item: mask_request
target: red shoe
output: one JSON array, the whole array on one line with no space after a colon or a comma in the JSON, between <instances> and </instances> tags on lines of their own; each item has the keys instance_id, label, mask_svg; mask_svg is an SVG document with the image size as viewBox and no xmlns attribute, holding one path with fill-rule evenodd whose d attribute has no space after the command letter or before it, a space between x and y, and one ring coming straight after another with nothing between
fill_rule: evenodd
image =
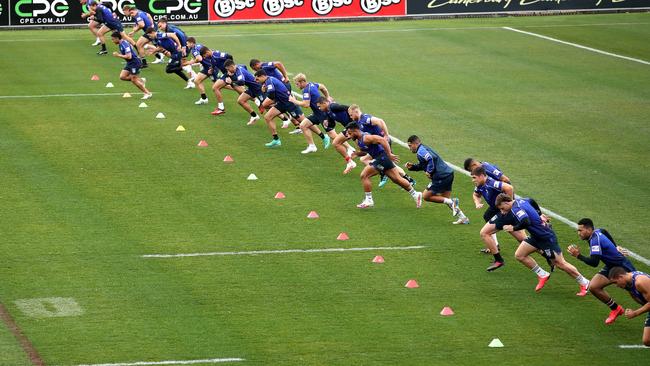
<instances>
[{"instance_id":1,"label":"red shoe","mask_svg":"<svg viewBox=\"0 0 650 366\"><path fill-rule=\"evenodd\" d=\"M622 306L619 305L617 308L611 311L605 321L605 324L611 324L615 321L617 317L624 314L624 310Z\"/></svg>"},{"instance_id":2,"label":"red shoe","mask_svg":"<svg viewBox=\"0 0 650 366\"><path fill-rule=\"evenodd\" d=\"M550 277L550 275L546 275L548 276L538 276L538 283L536 287L535 286L535 291L538 292L543 288Z\"/></svg>"},{"instance_id":3,"label":"red shoe","mask_svg":"<svg viewBox=\"0 0 650 366\"><path fill-rule=\"evenodd\" d=\"M576 293L576 297L577 296L583 297L587 295L588 291L588 287L583 285L580 285L580 289L578 293Z\"/></svg>"},{"instance_id":4,"label":"red shoe","mask_svg":"<svg viewBox=\"0 0 650 366\"><path fill-rule=\"evenodd\" d=\"M212 112L211 113L211 114L216 116L221 115L225 113L225 110L224 110L217 108Z\"/></svg>"},{"instance_id":5,"label":"red shoe","mask_svg":"<svg viewBox=\"0 0 650 366\"><path fill-rule=\"evenodd\" d=\"M260 114L264 114L266 111L266 109L260 105L259 107L258 105L258 107Z\"/></svg>"}]
</instances>

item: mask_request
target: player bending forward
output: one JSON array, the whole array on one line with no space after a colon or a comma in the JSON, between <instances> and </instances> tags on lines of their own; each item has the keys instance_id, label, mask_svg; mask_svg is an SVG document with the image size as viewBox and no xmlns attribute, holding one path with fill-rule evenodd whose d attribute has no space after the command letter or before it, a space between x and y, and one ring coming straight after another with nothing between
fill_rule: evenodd
<instances>
[{"instance_id":1,"label":"player bending forward","mask_svg":"<svg viewBox=\"0 0 650 366\"><path fill-rule=\"evenodd\" d=\"M120 74L120 79L126 81L130 81L139 89L144 93L143 97L141 99L145 100L151 98L152 94L145 86L143 81L138 76L139 73L142 66L142 62L135 53L127 40L123 39L121 33L116 31L111 35L111 39L119 48L119 52L114 52L113 55L126 61L126 65Z\"/></svg>"},{"instance_id":2,"label":"player bending forward","mask_svg":"<svg viewBox=\"0 0 650 366\"><path fill-rule=\"evenodd\" d=\"M626 318L631 319L648 312L644 325L642 341L645 346L650 347L650 275L640 271L628 272L625 268L619 267L615 267L610 270L609 277L610 281L615 282L618 287L626 289L630 294L634 300L642 306L635 310L629 309L624 310Z\"/></svg>"}]
</instances>

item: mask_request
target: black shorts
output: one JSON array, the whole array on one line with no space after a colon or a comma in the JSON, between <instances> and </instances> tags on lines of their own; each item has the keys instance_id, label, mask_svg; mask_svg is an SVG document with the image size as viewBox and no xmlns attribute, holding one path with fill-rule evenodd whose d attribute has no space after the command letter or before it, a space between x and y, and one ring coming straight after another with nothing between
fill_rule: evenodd
<instances>
[{"instance_id":1,"label":"black shorts","mask_svg":"<svg viewBox=\"0 0 650 366\"><path fill-rule=\"evenodd\" d=\"M623 262L620 266L624 268L627 272L632 272L636 271L636 270L632 263L626 260L627 263ZM597 273L608 278L609 278L609 272L612 268L607 265L606 265Z\"/></svg>"},{"instance_id":2,"label":"black shorts","mask_svg":"<svg viewBox=\"0 0 650 366\"><path fill-rule=\"evenodd\" d=\"M426 188L434 194L440 194L451 191L453 183L454 177L453 173L441 178L436 178L435 176L431 183Z\"/></svg>"},{"instance_id":3,"label":"black shorts","mask_svg":"<svg viewBox=\"0 0 650 366\"><path fill-rule=\"evenodd\" d=\"M297 118L303 114L302 110L296 105L290 102L285 102L287 103L276 103L274 107L279 111L282 113L289 113L289 115L293 118Z\"/></svg>"},{"instance_id":4,"label":"black shorts","mask_svg":"<svg viewBox=\"0 0 650 366\"><path fill-rule=\"evenodd\" d=\"M649 312L646 318L644 325L644 327L650 327L650 312Z\"/></svg>"},{"instance_id":5,"label":"black shorts","mask_svg":"<svg viewBox=\"0 0 650 366\"><path fill-rule=\"evenodd\" d=\"M494 224L497 230L503 230L504 225L516 225L518 221L517 220L514 215L510 212L504 216L504 215L500 213L501 212L497 210L499 213L491 218L489 221L492 224Z\"/></svg>"},{"instance_id":6,"label":"black shorts","mask_svg":"<svg viewBox=\"0 0 650 366\"><path fill-rule=\"evenodd\" d=\"M495 223L498 218L499 217L496 217L501 215L500 210L496 209L495 207L489 206L487 210L484 212L483 217L485 222L489 222L493 224L495 224Z\"/></svg>"},{"instance_id":7,"label":"black shorts","mask_svg":"<svg viewBox=\"0 0 650 366\"><path fill-rule=\"evenodd\" d=\"M122 23L118 21L109 21L104 23L109 29L122 33L124 30Z\"/></svg>"},{"instance_id":8,"label":"black shorts","mask_svg":"<svg viewBox=\"0 0 650 366\"><path fill-rule=\"evenodd\" d=\"M169 63L166 67L166 72L169 73L174 73L183 69L182 68L181 62L182 56L180 52L176 51L175 52L171 54Z\"/></svg>"},{"instance_id":9,"label":"black shorts","mask_svg":"<svg viewBox=\"0 0 650 366\"><path fill-rule=\"evenodd\" d=\"M543 251L547 258L554 258L554 253L560 254L562 253L561 249L559 245L555 236L550 239L546 239L536 238L529 235L524 241L536 248Z\"/></svg>"},{"instance_id":10,"label":"black shorts","mask_svg":"<svg viewBox=\"0 0 650 366\"><path fill-rule=\"evenodd\" d=\"M311 122L311 123L315 125L319 125L323 123L327 120L327 116L324 114L319 114L313 113L307 117Z\"/></svg>"},{"instance_id":11,"label":"black shorts","mask_svg":"<svg viewBox=\"0 0 650 366\"><path fill-rule=\"evenodd\" d=\"M139 65L135 64L136 65L128 65L128 64L122 69L127 71L132 75L136 75L140 73L140 71L142 64L140 63Z\"/></svg>"},{"instance_id":12,"label":"black shorts","mask_svg":"<svg viewBox=\"0 0 650 366\"><path fill-rule=\"evenodd\" d=\"M336 121L328 118L323 123L323 127L324 127L326 132L328 132L334 130L336 125Z\"/></svg>"},{"instance_id":13,"label":"black shorts","mask_svg":"<svg viewBox=\"0 0 650 366\"><path fill-rule=\"evenodd\" d=\"M395 168L393 161L389 158L387 154L383 153L372 161L371 164L376 170L383 174L384 172L392 169Z\"/></svg>"}]
</instances>

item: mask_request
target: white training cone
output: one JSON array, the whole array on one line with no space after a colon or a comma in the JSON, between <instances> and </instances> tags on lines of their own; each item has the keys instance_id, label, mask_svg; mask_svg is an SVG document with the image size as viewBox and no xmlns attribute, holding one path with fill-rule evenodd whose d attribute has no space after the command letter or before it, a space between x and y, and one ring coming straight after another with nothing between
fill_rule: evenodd
<instances>
[{"instance_id":1,"label":"white training cone","mask_svg":"<svg viewBox=\"0 0 650 366\"><path fill-rule=\"evenodd\" d=\"M248 177L247 180L251 181L252 180L258 180L257 176L255 174L251 173Z\"/></svg>"},{"instance_id":2,"label":"white training cone","mask_svg":"<svg viewBox=\"0 0 650 366\"><path fill-rule=\"evenodd\" d=\"M165 117L165 115L161 112L159 112L156 116L155 118L160 119L164 119Z\"/></svg>"},{"instance_id":3,"label":"white training cone","mask_svg":"<svg viewBox=\"0 0 650 366\"><path fill-rule=\"evenodd\" d=\"M492 340L488 346L488 347L493 348L500 348L504 347L503 343L497 338L496 338Z\"/></svg>"},{"instance_id":4,"label":"white training cone","mask_svg":"<svg viewBox=\"0 0 650 366\"><path fill-rule=\"evenodd\" d=\"M112 88L115 86L110 82L109 82L106 84L106 88Z\"/></svg>"},{"instance_id":5,"label":"white training cone","mask_svg":"<svg viewBox=\"0 0 650 366\"><path fill-rule=\"evenodd\" d=\"M139 108L147 108L148 106L145 102L141 102L139 105Z\"/></svg>"},{"instance_id":6,"label":"white training cone","mask_svg":"<svg viewBox=\"0 0 650 366\"><path fill-rule=\"evenodd\" d=\"M176 129L177 132L184 132L185 130L185 128L181 125L179 125Z\"/></svg>"},{"instance_id":7,"label":"white training cone","mask_svg":"<svg viewBox=\"0 0 650 366\"><path fill-rule=\"evenodd\" d=\"M130 93L126 92L123 94L123 98L130 98L132 97Z\"/></svg>"}]
</instances>

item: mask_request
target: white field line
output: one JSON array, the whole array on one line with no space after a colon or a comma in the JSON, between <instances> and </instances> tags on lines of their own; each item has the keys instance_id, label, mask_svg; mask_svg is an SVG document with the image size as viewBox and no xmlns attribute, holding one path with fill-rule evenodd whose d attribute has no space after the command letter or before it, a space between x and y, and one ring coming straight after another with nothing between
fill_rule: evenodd
<instances>
[{"instance_id":1,"label":"white field line","mask_svg":"<svg viewBox=\"0 0 650 366\"><path fill-rule=\"evenodd\" d=\"M249 255L278 254L301 253L327 253L332 252L365 251L394 250L413 250L426 248L426 246L406 246L404 247L375 247L353 248L332 248L310 249L298 249L276 250L258 250L250 251L228 252L216 252L169 254L156 254L142 255L143 258L171 258L188 257L211 256L226 256Z\"/></svg>"},{"instance_id":2,"label":"white field line","mask_svg":"<svg viewBox=\"0 0 650 366\"><path fill-rule=\"evenodd\" d=\"M505 26L485 26L473 27L443 27L421 28L372 29L373 30L351 30L329 31L288 32L266 33L241 33L193 35L198 38L204 38L253 37L262 37L312 35L348 34L371 33L389 33L427 31L464 30L478 30L503 29ZM650 23L646 22L616 22L614 23L591 23L555 25L538 25L518 26L521 28L549 28L572 27L607 26L630 25L645 25ZM87 37L82 38L62 38L54 39L40 38L8 39L0 39L0 43L7 42L43 42L66 41L81 41L87 39Z\"/></svg>"},{"instance_id":3,"label":"white field line","mask_svg":"<svg viewBox=\"0 0 650 366\"><path fill-rule=\"evenodd\" d=\"M619 345L618 347L622 349L650 349L650 347L649 347L642 345Z\"/></svg>"},{"instance_id":4,"label":"white field line","mask_svg":"<svg viewBox=\"0 0 650 366\"><path fill-rule=\"evenodd\" d=\"M0 99L9 99L30 98L40 98L63 97L74 97L97 96L121 96L125 93L88 93L86 94L53 94L31 95L0 95ZM129 94L136 95L144 93L139 92L135 93L131 93Z\"/></svg>"},{"instance_id":5,"label":"white field line","mask_svg":"<svg viewBox=\"0 0 650 366\"><path fill-rule=\"evenodd\" d=\"M209 364L231 362L236 362L245 361L245 359L239 358L216 358L212 359L183 360L156 361L149 362L145 361L127 363L114 363L94 364L90 364L76 365L79 366L135 366L158 365L179 365L202 364Z\"/></svg>"},{"instance_id":6,"label":"white field line","mask_svg":"<svg viewBox=\"0 0 650 366\"><path fill-rule=\"evenodd\" d=\"M503 29L524 34L559 43L571 46L593 52L605 55L622 59L639 63L647 65L650 65L650 62L643 60L608 52L574 43L565 41L535 33L525 31L514 28L508 27L503 27Z\"/></svg>"}]
</instances>

